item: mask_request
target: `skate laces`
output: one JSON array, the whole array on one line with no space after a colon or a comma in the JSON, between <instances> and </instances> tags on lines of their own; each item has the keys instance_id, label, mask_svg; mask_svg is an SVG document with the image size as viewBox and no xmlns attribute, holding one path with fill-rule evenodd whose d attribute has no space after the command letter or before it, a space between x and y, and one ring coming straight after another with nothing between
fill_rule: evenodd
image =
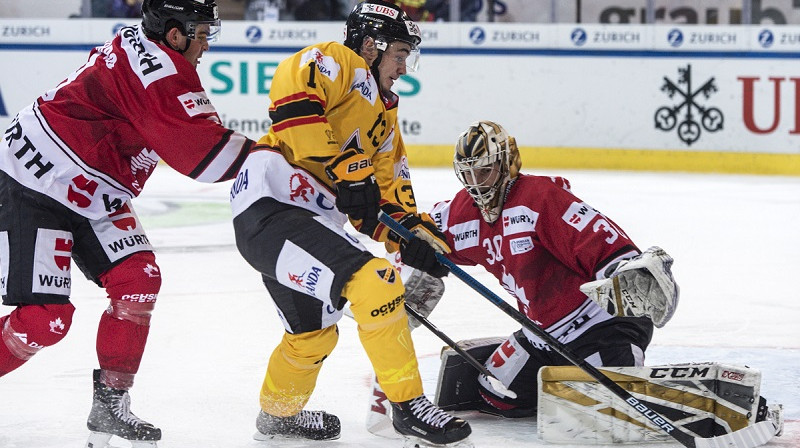
<instances>
[{"instance_id":1,"label":"skate laces","mask_svg":"<svg viewBox=\"0 0 800 448\"><path fill-rule=\"evenodd\" d=\"M432 403L423 395L410 401L409 405L413 414L422 421L433 426L441 428L451 420L455 418Z\"/></svg>"},{"instance_id":2,"label":"skate laces","mask_svg":"<svg viewBox=\"0 0 800 448\"><path fill-rule=\"evenodd\" d=\"M296 424L307 428L318 429L323 429L323 412L319 411L307 411L303 410L295 418Z\"/></svg>"},{"instance_id":3,"label":"skate laces","mask_svg":"<svg viewBox=\"0 0 800 448\"><path fill-rule=\"evenodd\" d=\"M115 416L125 423L131 425L146 425L148 423L140 419L130 411L130 396L126 390L121 396L112 396L111 403L112 410Z\"/></svg>"}]
</instances>

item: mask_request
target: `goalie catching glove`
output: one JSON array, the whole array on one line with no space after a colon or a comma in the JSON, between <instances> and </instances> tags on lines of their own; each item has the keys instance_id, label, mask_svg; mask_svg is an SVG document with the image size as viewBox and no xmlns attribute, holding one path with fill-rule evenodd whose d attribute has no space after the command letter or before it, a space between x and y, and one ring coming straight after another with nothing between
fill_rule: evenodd
<instances>
[{"instance_id":1,"label":"goalie catching glove","mask_svg":"<svg viewBox=\"0 0 800 448\"><path fill-rule=\"evenodd\" d=\"M339 210L354 220L361 220L361 224L358 228L359 232L371 235L378 224L378 216L380 196L380 190L375 177L371 159L359 149L351 148L344 151L329 161L325 168L326 175L333 181L337 191L336 205Z\"/></svg>"},{"instance_id":2,"label":"goalie catching glove","mask_svg":"<svg viewBox=\"0 0 800 448\"><path fill-rule=\"evenodd\" d=\"M449 270L436 259L436 252L449 254L450 250L447 245L445 236L436 226L427 214L417 215L413 213L407 213L396 219L402 225L417 237L407 242L394 232L389 232L388 238L399 244L402 261L407 265L423 271L434 277L440 278L448 274Z\"/></svg>"},{"instance_id":3,"label":"goalie catching glove","mask_svg":"<svg viewBox=\"0 0 800 448\"><path fill-rule=\"evenodd\" d=\"M609 278L586 283L580 286L580 290L601 307L614 316L640 317L645 316L649 317L657 328L661 328L670 320L678 304L679 289L671 273L672 258L662 248L652 247L632 259L621 261Z\"/></svg>"}]
</instances>

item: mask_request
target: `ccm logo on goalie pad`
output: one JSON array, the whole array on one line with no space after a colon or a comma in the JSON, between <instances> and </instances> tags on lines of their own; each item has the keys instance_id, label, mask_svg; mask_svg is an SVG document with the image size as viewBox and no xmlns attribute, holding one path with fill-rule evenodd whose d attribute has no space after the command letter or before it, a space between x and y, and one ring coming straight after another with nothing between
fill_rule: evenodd
<instances>
[{"instance_id":1,"label":"ccm logo on goalie pad","mask_svg":"<svg viewBox=\"0 0 800 448\"><path fill-rule=\"evenodd\" d=\"M565 222L579 231L583 231L586 226L600 213L587 204L583 203L573 202L569 207L562 217Z\"/></svg>"}]
</instances>

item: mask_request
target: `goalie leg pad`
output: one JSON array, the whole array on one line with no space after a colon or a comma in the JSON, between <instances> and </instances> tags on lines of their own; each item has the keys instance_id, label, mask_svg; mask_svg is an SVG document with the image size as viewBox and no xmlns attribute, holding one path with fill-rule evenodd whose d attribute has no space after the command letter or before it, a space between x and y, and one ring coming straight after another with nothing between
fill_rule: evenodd
<instances>
[{"instance_id":1,"label":"goalie leg pad","mask_svg":"<svg viewBox=\"0 0 800 448\"><path fill-rule=\"evenodd\" d=\"M640 367L605 367L600 370L612 380L629 391L632 395L688 433L703 438L708 438L728 434L756 423L757 405L759 401L760 372L752 368L712 363L698 363ZM543 367L539 373L538 431L541 438L549 443L592 444L663 442L672 441L671 437L651 424L640 414L579 368L573 366Z\"/></svg>"}]
</instances>

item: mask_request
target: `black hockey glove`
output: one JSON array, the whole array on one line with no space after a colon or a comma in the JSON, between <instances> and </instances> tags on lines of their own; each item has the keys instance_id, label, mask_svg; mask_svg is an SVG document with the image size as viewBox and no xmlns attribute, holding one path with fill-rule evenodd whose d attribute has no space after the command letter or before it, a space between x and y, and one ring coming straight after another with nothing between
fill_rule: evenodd
<instances>
[{"instance_id":1,"label":"black hockey glove","mask_svg":"<svg viewBox=\"0 0 800 448\"><path fill-rule=\"evenodd\" d=\"M361 151L356 149L347 149L329 162L325 168L325 172L334 183L337 191L336 205L339 210L353 219L362 221L358 231L371 236L377 226L380 196L380 190L375 177L371 159Z\"/></svg>"},{"instance_id":2,"label":"black hockey glove","mask_svg":"<svg viewBox=\"0 0 800 448\"><path fill-rule=\"evenodd\" d=\"M417 237L408 242L403 240L394 232L389 233L389 239L399 243L401 256L403 263L425 272L432 276L439 278L445 276L449 273L449 269L436 260L436 252L445 253L450 251L444 235L433 223L413 213L408 213L397 220L399 223L414 233Z\"/></svg>"},{"instance_id":3,"label":"black hockey glove","mask_svg":"<svg viewBox=\"0 0 800 448\"><path fill-rule=\"evenodd\" d=\"M410 242L402 241L400 244L400 251L403 263L423 271L432 276L438 278L444 277L449 273L449 269L437 261L436 256L436 252L430 244L420 238L413 238Z\"/></svg>"}]
</instances>

